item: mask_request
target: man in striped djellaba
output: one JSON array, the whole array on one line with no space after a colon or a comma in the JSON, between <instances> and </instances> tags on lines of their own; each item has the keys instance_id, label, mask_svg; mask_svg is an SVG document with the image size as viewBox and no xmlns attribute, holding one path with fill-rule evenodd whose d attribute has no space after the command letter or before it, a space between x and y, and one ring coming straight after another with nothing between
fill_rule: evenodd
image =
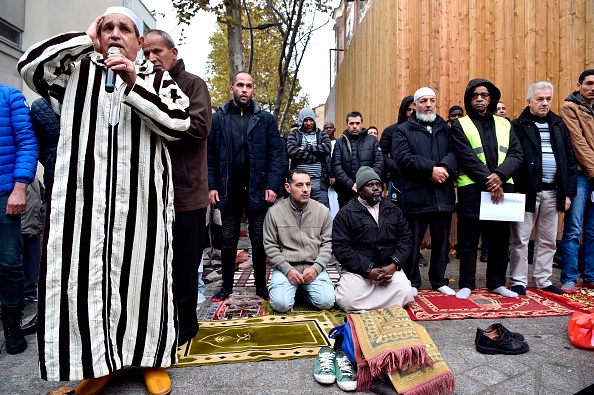
<instances>
[{"instance_id":1,"label":"man in striped djellaba","mask_svg":"<svg viewBox=\"0 0 594 395\"><path fill-rule=\"evenodd\" d=\"M61 120L61 127L40 273L38 342L41 377L48 380L84 380L76 390L76 394L96 394L118 370L126 366L142 366L149 394L168 394L172 385L164 368L176 362L177 323L174 306L171 266L172 225L174 216L170 158L163 140L176 140L185 133L190 124L188 113L189 102L167 72L157 71L149 61L134 62L143 42L140 20L126 7L112 7L93 21L86 32L72 32L56 36L32 46L21 58L18 69L27 85L49 101ZM116 75L111 84L107 81L113 71Z\"/></svg>"}]
</instances>

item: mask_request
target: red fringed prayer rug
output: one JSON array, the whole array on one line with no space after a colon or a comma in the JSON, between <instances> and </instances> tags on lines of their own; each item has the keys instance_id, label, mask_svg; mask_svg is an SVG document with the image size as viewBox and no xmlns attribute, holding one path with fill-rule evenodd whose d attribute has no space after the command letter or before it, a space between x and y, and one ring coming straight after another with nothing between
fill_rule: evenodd
<instances>
[{"instance_id":1,"label":"red fringed prayer rug","mask_svg":"<svg viewBox=\"0 0 594 395\"><path fill-rule=\"evenodd\" d=\"M428 321L450 319L462 319L475 318L480 319L541 317L570 315L577 310L566 303L564 304L558 302L553 298L554 294L546 292L537 292L533 289L527 289L527 295L516 298L507 298L491 292L484 288L474 290L468 300L459 299L454 296L446 296L437 291L429 290L420 290L414 302L407 306L406 310L413 321Z\"/></svg>"},{"instance_id":2,"label":"red fringed prayer rug","mask_svg":"<svg viewBox=\"0 0 594 395\"><path fill-rule=\"evenodd\" d=\"M534 292L540 295L545 295L550 298L569 308L576 309L589 313L594 313L594 289L577 286L575 294L562 294L564 295L551 294L534 288Z\"/></svg>"}]
</instances>

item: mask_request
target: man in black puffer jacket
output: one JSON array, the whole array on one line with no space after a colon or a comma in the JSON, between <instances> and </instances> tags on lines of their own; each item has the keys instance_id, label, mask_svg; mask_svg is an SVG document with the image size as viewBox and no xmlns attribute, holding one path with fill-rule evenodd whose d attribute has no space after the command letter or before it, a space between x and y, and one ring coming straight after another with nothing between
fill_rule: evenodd
<instances>
[{"instance_id":1,"label":"man in black puffer jacket","mask_svg":"<svg viewBox=\"0 0 594 395\"><path fill-rule=\"evenodd\" d=\"M393 138L392 153L402 176L402 202L401 207L409 224L413 237L413 245L412 252L404 266L404 272L411 281L414 295L421 284L421 276L419 270L420 249L427 227L430 227L432 249L429 276L432 288L452 297L456 293L448 287L449 279L445 278L445 273L449 243L449 234L452 213L455 209L454 174L457 167L456 156L450 147L450 129L445 120L436 114L436 95L432 89L425 87L415 91L416 111L408 121L398 126Z\"/></svg>"},{"instance_id":2,"label":"man in black puffer jacket","mask_svg":"<svg viewBox=\"0 0 594 395\"><path fill-rule=\"evenodd\" d=\"M382 174L383 168L383 157L378 140L374 137L367 134L362 125L363 117L361 113L354 111L347 114L346 118L347 128L336 142L332 155L331 164L332 169L335 179L335 189L338 195L338 201L341 208L357 195L357 186L355 181L357 172L361 166L370 166L378 174Z\"/></svg>"}]
</instances>

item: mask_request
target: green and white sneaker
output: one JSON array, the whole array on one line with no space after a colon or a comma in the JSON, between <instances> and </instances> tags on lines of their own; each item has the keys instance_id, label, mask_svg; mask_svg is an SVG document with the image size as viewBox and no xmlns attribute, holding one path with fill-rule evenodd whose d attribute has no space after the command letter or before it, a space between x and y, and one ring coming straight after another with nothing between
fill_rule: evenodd
<instances>
[{"instance_id":1,"label":"green and white sneaker","mask_svg":"<svg viewBox=\"0 0 594 395\"><path fill-rule=\"evenodd\" d=\"M314 377L317 382L323 384L331 384L336 381L335 366L335 355L333 350L329 346L325 346L320 348L314 367Z\"/></svg>"},{"instance_id":2,"label":"green and white sneaker","mask_svg":"<svg viewBox=\"0 0 594 395\"><path fill-rule=\"evenodd\" d=\"M334 368L336 373L336 380L337 384L341 390L346 391L355 391L357 388L357 380L353 378L356 373L356 369L342 350L337 350L335 356Z\"/></svg>"}]
</instances>

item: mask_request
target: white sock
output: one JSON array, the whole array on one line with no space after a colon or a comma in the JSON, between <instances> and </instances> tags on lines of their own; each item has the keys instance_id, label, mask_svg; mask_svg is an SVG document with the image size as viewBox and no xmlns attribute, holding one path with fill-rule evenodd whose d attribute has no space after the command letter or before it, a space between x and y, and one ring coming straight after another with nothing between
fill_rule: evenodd
<instances>
[{"instance_id":1,"label":"white sock","mask_svg":"<svg viewBox=\"0 0 594 395\"><path fill-rule=\"evenodd\" d=\"M443 286L437 289L440 292L445 295L450 296L456 295L456 292L448 286L446 285Z\"/></svg>"},{"instance_id":2,"label":"white sock","mask_svg":"<svg viewBox=\"0 0 594 395\"><path fill-rule=\"evenodd\" d=\"M462 288L455 294L457 298L462 299L469 299L470 296L472 292L471 289L467 288Z\"/></svg>"},{"instance_id":3,"label":"white sock","mask_svg":"<svg viewBox=\"0 0 594 395\"><path fill-rule=\"evenodd\" d=\"M413 287L412 288L412 293L414 297L418 296L418 292L417 288Z\"/></svg>"},{"instance_id":4,"label":"white sock","mask_svg":"<svg viewBox=\"0 0 594 395\"><path fill-rule=\"evenodd\" d=\"M519 297L517 293L510 290L509 290L503 286L501 286L497 288L491 291L491 292L499 294L505 297L515 298Z\"/></svg>"}]
</instances>

